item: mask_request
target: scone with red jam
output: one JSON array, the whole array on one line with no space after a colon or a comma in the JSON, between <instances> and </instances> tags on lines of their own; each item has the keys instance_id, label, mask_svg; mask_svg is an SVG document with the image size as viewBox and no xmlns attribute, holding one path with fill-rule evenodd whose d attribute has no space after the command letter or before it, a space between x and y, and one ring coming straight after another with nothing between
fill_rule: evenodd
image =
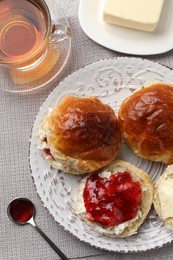
<instances>
[{"instance_id":1,"label":"scone with red jam","mask_svg":"<svg viewBox=\"0 0 173 260\"><path fill-rule=\"evenodd\" d=\"M80 215L84 220L98 232L108 236L121 237L125 237L130 236L136 233L138 229L145 219L151 207L153 199L153 184L150 178L146 173L129 163L120 160L116 160L102 170L92 174L83 179L77 191L76 204L76 213Z\"/></svg>"}]
</instances>

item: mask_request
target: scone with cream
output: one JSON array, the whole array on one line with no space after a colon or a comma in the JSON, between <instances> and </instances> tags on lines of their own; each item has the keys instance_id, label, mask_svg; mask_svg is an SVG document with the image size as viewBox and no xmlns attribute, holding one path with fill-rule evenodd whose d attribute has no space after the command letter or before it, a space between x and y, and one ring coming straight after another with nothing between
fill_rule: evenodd
<instances>
[{"instance_id":1,"label":"scone with cream","mask_svg":"<svg viewBox=\"0 0 173 260\"><path fill-rule=\"evenodd\" d=\"M124 238L125 237L130 236L136 233L138 229L145 219L151 207L153 199L153 184L148 174L137 168L131 164L121 160L115 160L103 169L91 174L83 179L77 191L76 200L76 213L80 215L94 230L108 236Z\"/></svg>"},{"instance_id":2,"label":"scone with cream","mask_svg":"<svg viewBox=\"0 0 173 260\"><path fill-rule=\"evenodd\" d=\"M146 84L139 90L135 92L130 96L124 100L120 107L118 114L118 118L121 130L128 144L133 150L136 154L146 159L158 162L162 162L166 164L173 164L173 85L160 82L156 83L150 83Z\"/></svg>"},{"instance_id":3,"label":"scone with cream","mask_svg":"<svg viewBox=\"0 0 173 260\"><path fill-rule=\"evenodd\" d=\"M120 147L122 139L116 115L110 106L102 103L99 99L92 97L85 97L65 96L60 102L45 118L41 124L38 133L38 145L47 161L54 167L60 170L71 173L76 174L91 172L103 167L113 160L116 156Z\"/></svg>"},{"instance_id":4,"label":"scone with cream","mask_svg":"<svg viewBox=\"0 0 173 260\"><path fill-rule=\"evenodd\" d=\"M161 218L168 228L173 230L173 165L169 165L166 169L164 173L160 176L155 185L154 198L154 205L155 209L159 216Z\"/></svg>"}]
</instances>

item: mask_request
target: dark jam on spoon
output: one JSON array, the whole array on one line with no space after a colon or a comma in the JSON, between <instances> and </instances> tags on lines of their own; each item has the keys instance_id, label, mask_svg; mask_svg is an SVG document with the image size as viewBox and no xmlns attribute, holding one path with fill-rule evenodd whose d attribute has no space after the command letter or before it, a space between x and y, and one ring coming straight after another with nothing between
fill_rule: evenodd
<instances>
[{"instance_id":1,"label":"dark jam on spoon","mask_svg":"<svg viewBox=\"0 0 173 260\"><path fill-rule=\"evenodd\" d=\"M33 215L33 205L29 200L25 199L15 199L10 205L10 215L12 216L13 220L20 223L24 222L28 222L26 221L30 220Z\"/></svg>"},{"instance_id":2,"label":"dark jam on spoon","mask_svg":"<svg viewBox=\"0 0 173 260\"><path fill-rule=\"evenodd\" d=\"M135 218L142 202L142 193L140 183L136 181L133 181L131 176L129 172L126 171L113 174L108 178L99 177L98 173L92 174L87 180L85 188L83 193L83 197L86 210L87 218L92 222L97 222L102 226L106 228L115 226Z\"/></svg>"}]
</instances>

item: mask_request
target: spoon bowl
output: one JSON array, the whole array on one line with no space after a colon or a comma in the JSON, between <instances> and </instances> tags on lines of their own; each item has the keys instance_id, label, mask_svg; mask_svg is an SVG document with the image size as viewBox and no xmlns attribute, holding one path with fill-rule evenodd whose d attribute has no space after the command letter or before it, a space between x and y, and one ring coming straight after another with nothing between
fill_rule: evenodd
<instances>
[{"instance_id":1,"label":"spoon bowl","mask_svg":"<svg viewBox=\"0 0 173 260\"><path fill-rule=\"evenodd\" d=\"M29 199L25 198L19 198L14 200L8 205L7 209L7 213L11 221L12 221L17 224L22 225L29 224L30 219L34 218L36 214L35 206L34 205Z\"/></svg>"},{"instance_id":2,"label":"spoon bowl","mask_svg":"<svg viewBox=\"0 0 173 260\"><path fill-rule=\"evenodd\" d=\"M36 214L35 206L34 205L29 199L25 198L17 198L10 203L7 208L7 215L9 216L10 220L17 224L21 225L30 224L37 230L40 234L49 244L60 257L64 260L68 260L68 259L62 252L47 236L36 224L34 219Z\"/></svg>"}]
</instances>

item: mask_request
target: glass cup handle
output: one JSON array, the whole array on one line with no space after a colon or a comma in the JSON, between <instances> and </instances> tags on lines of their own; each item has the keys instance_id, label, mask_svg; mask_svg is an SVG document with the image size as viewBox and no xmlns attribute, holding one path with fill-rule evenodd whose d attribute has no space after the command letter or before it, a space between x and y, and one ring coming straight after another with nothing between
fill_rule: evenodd
<instances>
[{"instance_id":1,"label":"glass cup handle","mask_svg":"<svg viewBox=\"0 0 173 260\"><path fill-rule=\"evenodd\" d=\"M52 43L56 42L60 42L65 40L66 39L70 38L72 34L72 29L68 26L59 24L55 24L53 25L52 26L52 33L50 39L50 40Z\"/></svg>"}]
</instances>

